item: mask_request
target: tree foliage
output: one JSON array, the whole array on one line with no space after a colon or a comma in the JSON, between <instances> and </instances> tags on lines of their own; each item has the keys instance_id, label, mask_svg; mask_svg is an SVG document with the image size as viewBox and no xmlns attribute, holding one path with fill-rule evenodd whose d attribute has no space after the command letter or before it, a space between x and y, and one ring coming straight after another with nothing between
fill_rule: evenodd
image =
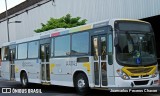
<instances>
[{"instance_id":1,"label":"tree foliage","mask_svg":"<svg viewBox=\"0 0 160 96\"><path fill-rule=\"evenodd\" d=\"M86 21L86 19L81 20L80 21L81 17L77 17L73 18L72 17L70 14L66 14L68 15L62 17L58 19L54 18L50 18L49 22L48 20L46 24L41 23L41 26L43 26L39 29L33 30L37 33L38 33L46 31L53 29L60 28L70 28L82 25L86 24L87 19Z\"/></svg>"}]
</instances>

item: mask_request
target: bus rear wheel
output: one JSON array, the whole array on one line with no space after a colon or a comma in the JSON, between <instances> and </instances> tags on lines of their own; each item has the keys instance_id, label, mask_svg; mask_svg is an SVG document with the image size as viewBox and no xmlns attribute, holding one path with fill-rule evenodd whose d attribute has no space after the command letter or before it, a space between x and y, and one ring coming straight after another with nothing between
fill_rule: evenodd
<instances>
[{"instance_id":1,"label":"bus rear wheel","mask_svg":"<svg viewBox=\"0 0 160 96\"><path fill-rule=\"evenodd\" d=\"M27 87L28 85L28 78L26 73L24 71L21 75L21 81L22 87Z\"/></svg>"},{"instance_id":2,"label":"bus rear wheel","mask_svg":"<svg viewBox=\"0 0 160 96\"><path fill-rule=\"evenodd\" d=\"M86 95L87 94L89 90L89 86L87 76L85 74L81 73L79 73L76 77L74 81L74 85L78 93L82 95Z\"/></svg>"}]
</instances>

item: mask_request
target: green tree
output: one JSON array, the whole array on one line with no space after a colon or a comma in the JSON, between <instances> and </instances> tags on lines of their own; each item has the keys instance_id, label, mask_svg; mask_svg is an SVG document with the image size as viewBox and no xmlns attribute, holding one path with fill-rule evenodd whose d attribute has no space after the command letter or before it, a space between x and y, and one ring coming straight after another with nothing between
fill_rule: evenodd
<instances>
[{"instance_id":1,"label":"green tree","mask_svg":"<svg viewBox=\"0 0 160 96\"><path fill-rule=\"evenodd\" d=\"M73 18L72 17L70 14L66 14L68 15L62 17L58 19L54 18L50 18L49 22L48 20L46 24L41 23L41 26L43 26L39 29L33 30L37 33L38 33L46 31L53 29L60 28L70 28L82 25L85 25L87 20L85 19L81 20L80 21L81 17L77 17Z\"/></svg>"}]
</instances>

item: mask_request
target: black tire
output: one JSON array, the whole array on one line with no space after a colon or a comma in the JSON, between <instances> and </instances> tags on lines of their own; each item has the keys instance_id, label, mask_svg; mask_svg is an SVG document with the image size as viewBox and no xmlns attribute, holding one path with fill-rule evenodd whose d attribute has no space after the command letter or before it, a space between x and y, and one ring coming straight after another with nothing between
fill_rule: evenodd
<instances>
[{"instance_id":1,"label":"black tire","mask_svg":"<svg viewBox=\"0 0 160 96\"><path fill-rule=\"evenodd\" d=\"M28 85L28 78L26 73L24 71L21 75L21 81L22 87L25 87L25 89Z\"/></svg>"},{"instance_id":2,"label":"black tire","mask_svg":"<svg viewBox=\"0 0 160 96\"><path fill-rule=\"evenodd\" d=\"M75 86L77 93L78 91L78 94L82 95L86 95L89 91L90 87L89 89L89 85L88 80L86 75L82 73L79 73L74 80L74 88Z\"/></svg>"}]
</instances>

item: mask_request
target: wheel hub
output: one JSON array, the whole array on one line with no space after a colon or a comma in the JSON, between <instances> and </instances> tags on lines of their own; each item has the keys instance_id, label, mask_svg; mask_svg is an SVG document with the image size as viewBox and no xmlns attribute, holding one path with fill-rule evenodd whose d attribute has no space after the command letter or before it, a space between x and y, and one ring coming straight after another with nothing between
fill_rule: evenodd
<instances>
[{"instance_id":1,"label":"wheel hub","mask_svg":"<svg viewBox=\"0 0 160 96\"><path fill-rule=\"evenodd\" d=\"M26 85L27 79L25 77L22 79L23 85Z\"/></svg>"},{"instance_id":2,"label":"wheel hub","mask_svg":"<svg viewBox=\"0 0 160 96\"><path fill-rule=\"evenodd\" d=\"M85 83L83 79L79 79L81 80L78 80L78 87L81 88L85 87Z\"/></svg>"}]
</instances>

